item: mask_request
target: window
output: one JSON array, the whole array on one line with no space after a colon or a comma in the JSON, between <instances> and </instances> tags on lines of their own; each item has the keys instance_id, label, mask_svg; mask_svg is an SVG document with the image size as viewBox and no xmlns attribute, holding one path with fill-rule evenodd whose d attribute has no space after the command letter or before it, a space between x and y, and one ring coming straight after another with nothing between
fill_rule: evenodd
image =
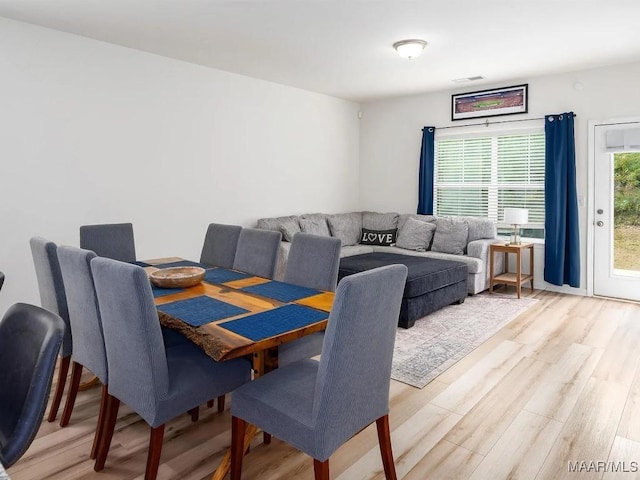
<instances>
[{"instance_id":1,"label":"window","mask_svg":"<svg viewBox=\"0 0 640 480\"><path fill-rule=\"evenodd\" d=\"M502 224L503 212L505 207L529 208L529 223L523 228L522 237L544 238L544 133L538 131L534 133L502 134L496 133L491 135L437 138L435 148L434 209L437 215L459 215L488 217L498 223L499 233L507 235L511 226Z\"/></svg>"}]
</instances>

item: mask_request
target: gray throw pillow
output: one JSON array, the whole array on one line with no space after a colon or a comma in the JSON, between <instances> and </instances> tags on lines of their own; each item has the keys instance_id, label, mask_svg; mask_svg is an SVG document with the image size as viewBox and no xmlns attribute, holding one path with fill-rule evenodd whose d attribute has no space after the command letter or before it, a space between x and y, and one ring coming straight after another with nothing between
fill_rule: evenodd
<instances>
[{"instance_id":1,"label":"gray throw pillow","mask_svg":"<svg viewBox=\"0 0 640 480\"><path fill-rule=\"evenodd\" d=\"M425 222L412 218L408 218L399 232L397 237L396 246L401 248L423 252L428 250L430 244L435 230L436 230L436 224Z\"/></svg>"},{"instance_id":2,"label":"gray throw pillow","mask_svg":"<svg viewBox=\"0 0 640 480\"><path fill-rule=\"evenodd\" d=\"M362 216L361 212L353 212L351 213L328 215L327 220L332 236L339 238L342 242L342 246L354 245L359 242L362 229Z\"/></svg>"},{"instance_id":3,"label":"gray throw pillow","mask_svg":"<svg viewBox=\"0 0 640 480\"><path fill-rule=\"evenodd\" d=\"M468 225L466 221L452 218L441 217L436 220L436 230L434 236L432 247L432 251L459 255L463 255L467 246L468 234Z\"/></svg>"},{"instance_id":4,"label":"gray throw pillow","mask_svg":"<svg viewBox=\"0 0 640 480\"><path fill-rule=\"evenodd\" d=\"M284 217L262 218L257 221L257 228L262 229L277 231L282 233L283 239L284 241L291 242L295 234L301 231L297 216L286 216Z\"/></svg>"},{"instance_id":5,"label":"gray throw pillow","mask_svg":"<svg viewBox=\"0 0 640 480\"><path fill-rule=\"evenodd\" d=\"M331 236L327 222L325 218L301 218L299 222L300 226L302 232L322 236Z\"/></svg>"}]
</instances>

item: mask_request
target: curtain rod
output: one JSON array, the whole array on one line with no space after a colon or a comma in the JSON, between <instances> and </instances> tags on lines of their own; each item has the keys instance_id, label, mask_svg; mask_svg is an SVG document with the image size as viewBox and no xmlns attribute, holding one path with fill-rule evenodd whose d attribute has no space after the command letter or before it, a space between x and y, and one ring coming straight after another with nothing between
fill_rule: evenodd
<instances>
[{"instance_id":1,"label":"curtain rod","mask_svg":"<svg viewBox=\"0 0 640 480\"><path fill-rule=\"evenodd\" d=\"M436 130L440 130L444 129L465 127L474 126L479 126L483 125L487 127L494 124L510 123L519 122L540 120L544 120L546 117L538 117L534 118L520 119L512 120L508 120L496 121L490 122L487 118L484 123L465 124L457 125L453 125L441 127L435 127ZM578 115L574 114L574 118Z\"/></svg>"}]
</instances>

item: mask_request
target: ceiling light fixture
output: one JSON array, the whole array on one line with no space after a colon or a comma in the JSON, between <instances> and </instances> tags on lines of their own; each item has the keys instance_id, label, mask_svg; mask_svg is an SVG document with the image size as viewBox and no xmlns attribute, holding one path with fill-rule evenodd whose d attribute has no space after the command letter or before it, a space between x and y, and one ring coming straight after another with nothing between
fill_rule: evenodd
<instances>
[{"instance_id":1,"label":"ceiling light fixture","mask_svg":"<svg viewBox=\"0 0 640 480\"><path fill-rule=\"evenodd\" d=\"M410 59L414 58L420 55L427 44L427 42L423 40L417 39L411 39L399 41L393 44L393 47L401 57L405 58Z\"/></svg>"}]
</instances>

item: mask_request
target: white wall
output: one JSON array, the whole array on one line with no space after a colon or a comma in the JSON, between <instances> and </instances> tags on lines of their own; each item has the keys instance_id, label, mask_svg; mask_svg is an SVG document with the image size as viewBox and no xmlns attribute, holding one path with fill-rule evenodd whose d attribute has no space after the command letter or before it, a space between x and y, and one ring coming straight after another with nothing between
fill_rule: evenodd
<instances>
[{"instance_id":1,"label":"white wall","mask_svg":"<svg viewBox=\"0 0 640 480\"><path fill-rule=\"evenodd\" d=\"M199 66L0 18L0 269L8 276L0 296L0 314L16 301L40 303L28 241L37 234L60 244L78 245L78 228L81 224L133 221L138 258L174 255L198 259L207 225L212 221L252 225L258 217L314 211L343 212L358 208L358 104Z\"/></svg>"},{"instance_id":2,"label":"white wall","mask_svg":"<svg viewBox=\"0 0 640 480\"><path fill-rule=\"evenodd\" d=\"M360 147L360 196L362 209L385 211L415 212L417 207L417 182L422 127L429 124L438 127L479 122L485 120L451 122L450 106L452 93L525 83L529 84L529 114L490 118L489 121L542 117L546 114L574 111L577 115L575 122L577 177L578 194L588 199L587 185L588 173L588 121L625 117L637 117L640 113L640 63L534 78L522 78L494 85L471 85L458 90L411 96L365 104L362 108ZM582 293L586 287L586 228L588 203L580 208L581 262L581 289L562 289ZM541 280L543 268L543 249L536 248L536 274ZM490 128L525 126L535 125L534 121L496 126ZM551 287L541 282L536 287ZM468 132L470 129L454 129L460 132Z\"/></svg>"}]
</instances>

